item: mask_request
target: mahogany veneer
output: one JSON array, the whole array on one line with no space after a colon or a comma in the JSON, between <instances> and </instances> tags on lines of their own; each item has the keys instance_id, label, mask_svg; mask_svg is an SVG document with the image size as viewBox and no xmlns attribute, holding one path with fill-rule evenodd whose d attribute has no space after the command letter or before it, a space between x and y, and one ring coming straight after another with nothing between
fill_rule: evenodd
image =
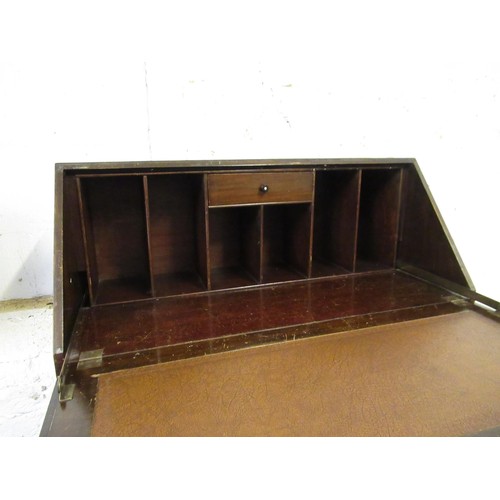
<instances>
[{"instance_id":1,"label":"mahogany veneer","mask_svg":"<svg viewBox=\"0 0 500 500\"><path fill-rule=\"evenodd\" d=\"M484 314L489 315L487 336L476 335L473 340L484 352L498 331L498 303L475 292L414 159L385 159L381 160L265 160L60 164L56 169L54 343L54 353L58 382L41 435L76 435L128 433L119 423L126 417L115 409L106 388L116 371L125 371L123 376L140 394L142 381L133 369L158 364L158 384L165 373L176 373L175 363L163 370L163 363L248 348L248 353L229 358L259 364L252 350L260 347L263 358L282 349L268 345L342 332L346 339L360 329L394 324L402 336L414 319L439 318L436 335L452 330L465 310L468 323L481 332ZM330 408L324 407L313 427L302 420L298 428L247 420L242 428L237 415L230 415L231 427L211 427L207 434L289 435L395 434L376 421L360 433L351 425L328 426ZM440 426L428 420L426 434L483 432L485 423L500 423L497 401L490 419L470 417L468 427ZM277 388L287 386L288 395L279 404L295 406L301 387L294 393L285 380L291 369L277 366L272 375ZM317 356L303 343L291 348L297 354L304 345L300 369L308 373ZM132 434L176 434L169 426L147 431L136 418ZM419 338L419 350L432 348L432 328ZM463 368L481 379L481 356ZM399 355L390 340L383 345L389 360ZM203 434L204 427L195 423L180 434ZM91 431L97 393L101 408L95 428ZM336 380L341 392L349 391L349 376ZM235 390L251 390L252 380L240 380ZM493 309L493 313L480 313L475 304L478 300ZM320 371L314 376L319 385L333 383ZM397 434L417 435L410 421ZM370 359L360 357L353 369L358 373ZM322 397L312 384L306 388L312 399ZM378 345L367 329L364 345ZM232 371L230 361L213 382ZM473 402L467 395L460 407L469 409ZM426 360L421 358L415 369L427 370ZM437 388L430 387L432 401L439 400ZM388 380L387 394L400 390ZM131 419L137 409L127 402ZM340 344L331 343L332 355ZM216 411L232 413L227 406ZM404 404L398 411L409 411Z\"/></svg>"},{"instance_id":2,"label":"mahogany veneer","mask_svg":"<svg viewBox=\"0 0 500 500\"><path fill-rule=\"evenodd\" d=\"M313 171L307 172L265 173L208 174L208 190L209 198L208 203L210 207L217 206L224 206L254 204L305 202L311 202L313 195L313 184L314 178Z\"/></svg>"}]
</instances>

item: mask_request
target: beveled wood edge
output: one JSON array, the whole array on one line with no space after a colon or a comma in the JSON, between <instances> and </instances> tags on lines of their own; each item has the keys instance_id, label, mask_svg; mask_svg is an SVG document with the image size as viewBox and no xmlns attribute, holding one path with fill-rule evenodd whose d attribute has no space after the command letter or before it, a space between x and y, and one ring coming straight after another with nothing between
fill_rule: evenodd
<instances>
[{"instance_id":1,"label":"beveled wood edge","mask_svg":"<svg viewBox=\"0 0 500 500\"><path fill-rule=\"evenodd\" d=\"M314 234L315 205L316 201L316 170L312 170L312 197L309 208L309 233L308 252L307 273L307 278L311 279L312 277L313 252Z\"/></svg>"},{"instance_id":2,"label":"beveled wood edge","mask_svg":"<svg viewBox=\"0 0 500 500\"><path fill-rule=\"evenodd\" d=\"M398 186L397 203L397 218L395 226L396 226L396 237L394 242L393 249L394 258L392 259L392 263L393 267L396 267L396 262L398 257L399 243L400 242L402 223L401 225L402 213L403 192L404 182L404 176L405 172L401 169L399 172Z\"/></svg>"},{"instance_id":3,"label":"beveled wood edge","mask_svg":"<svg viewBox=\"0 0 500 500\"><path fill-rule=\"evenodd\" d=\"M380 167L386 164L394 165L401 164L410 164L416 166L418 162L413 158L373 158L331 159L319 158L317 159L237 159L215 160L179 160L157 161L90 162L74 163L70 162L66 163L56 163L56 169L67 170L85 170L94 169L98 170L111 169L123 169L146 168L156 169L161 168L195 168L240 167L298 167L315 166L320 167L357 165L362 166L367 166L372 165Z\"/></svg>"},{"instance_id":4,"label":"beveled wood edge","mask_svg":"<svg viewBox=\"0 0 500 500\"><path fill-rule=\"evenodd\" d=\"M55 191L54 214L54 245L53 264L54 266L53 279L53 354L56 374L59 374L63 362L64 352L64 322L63 313L64 309L63 286L64 275L63 266L63 218L64 214L63 205L63 191L64 169L61 165L56 164L55 175Z\"/></svg>"},{"instance_id":5,"label":"beveled wood edge","mask_svg":"<svg viewBox=\"0 0 500 500\"><path fill-rule=\"evenodd\" d=\"M81 180L78 178L76 180L79 211L83 245L85 263L87 271L87 284L90 301L92 305L96 304L96 295L93 290L97 290L98 283L93 282L91 259L90 258L91 246L89 241L90 235L93 231L91 229L91 223L90 212L88 208L88 204L85 204ZM94 259L95 262L95 247L93 250ZM97 265L93 267L97 269Z\"/></svg>"},{"instance_id":6,"label":"beveled wood edge","mask_svg":"<svg viewBox=\"0 0 500 500\"><path fill-rule=\"evenodd\" d=\"M204 228L204 249L206 257L206 269L203 271L206 276L205 284L208 292L212 290L211 267L210 237L210 222L208 200L208 174L203 174L202 186L203 194L203 200L202 198L203 205L202 210L203 208Z\"/></svg>"},{"instance_id":7,"label":"beveled wood edge","mask_svg":"<svg viewBox=\"0 0 500 500\"><path fill-rule=\"evenodd\" d=\"M151 290L151 294L153 297L156 295L155 290L155 275L154 270L155 268L153 260L152 244L151 235L151 225L150 206L149 185L148 178L145 174L143 177L143 192L145 215L146 234L147 246L148 264L149 278L149 282Z\"/></svg>"}]
</instances>

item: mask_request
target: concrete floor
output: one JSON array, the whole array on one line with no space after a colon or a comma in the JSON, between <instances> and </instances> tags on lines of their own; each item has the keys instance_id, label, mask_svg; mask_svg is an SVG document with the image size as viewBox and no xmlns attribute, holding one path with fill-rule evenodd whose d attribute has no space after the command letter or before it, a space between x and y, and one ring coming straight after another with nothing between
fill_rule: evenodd
<instances>
[{"instance_id":1,"label":"concrete floor","mask_svg":"<svg viewBox=\"0 0 500 500\"><path fill-rule=\"evenodd\" d=\"M0 302L0 436L38 436L40 431L56 379L52 357L52 297L42 297L34 299Z\"/></svg>"}]
</instances>

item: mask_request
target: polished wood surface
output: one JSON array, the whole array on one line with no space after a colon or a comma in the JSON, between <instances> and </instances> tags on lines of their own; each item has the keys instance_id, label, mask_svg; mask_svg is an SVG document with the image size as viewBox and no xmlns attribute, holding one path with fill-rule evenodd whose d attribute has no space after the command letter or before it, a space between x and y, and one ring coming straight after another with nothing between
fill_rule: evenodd
<instances>
[{"instance_id":1,"label":"polished wood surface","mask_svg":"<svg viewBox=\"0 0 500 500\"><path fill-rule=\"evenodd\" d=\"M90 377L121 370L169 362L178 360L260 346L335 333L347 332L367 328L373 326L380 326L455 313L467 309L465 304L450 302L439 303L379 312L344 318L335 318L323 321L298 325L285 326L257 331L249 331L223 337L202 339L191 342L174 343L139 351L130 351L104 357L101 365L97 368L81 371L80 376ZM69 380L75 378L75 366L69 368Z\"/></svg>"},{"instance_id":2,"label":"polished wood surface","mask_svg":"<svg viewBox=\"0 0 500 500\"><path fill-rule=\"evenodd\" d=\"M81 351L91 351L103 348L105 357L128 352L138 352L167 345L187 343L296 325L303 325L335 319L392 311L450 302L455 296L431 285L398 272L385 272L361 276L355 275L242 290L180 297L83 309L77 328L81 337Z\"/></svg>"},{"instance_id":3,"label":"polished wood surface","mask_svg":"<svg viewBox=\"0 0 500 500\"><path fill-rule=\"evenodd\" d=\"M500 331L496 322L468 311L450 315L367 329L355 334L333 335L215 355L100 376L92 432L92 436L458 436L476 433L500 423Z\"/></svg>"},{"instance_id":4,"label":"polished wood surface","mask_svg":"<svg viewBox=\"0 0 500 500\"><path fill-rule=\"evenodd\" d=\"M264 173L208 174L209 206L252 204L309 202L313 199L313 172Z\"/></svg>"}]
</instances>

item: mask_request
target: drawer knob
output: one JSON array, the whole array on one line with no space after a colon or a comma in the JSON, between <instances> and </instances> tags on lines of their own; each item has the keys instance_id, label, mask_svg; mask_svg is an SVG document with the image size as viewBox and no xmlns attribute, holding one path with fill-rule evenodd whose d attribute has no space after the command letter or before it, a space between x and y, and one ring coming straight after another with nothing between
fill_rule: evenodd
<instances>
[{"instance_id":1,"label":"drawer knob","mask_svg":"<svg viewBox=\"0 0 500 500\"><path fill-rule=\"evenodd\" d=\"M269 190L269 186L264 184L262 184L261 186L260 184L259 191L263 193L267 193Z\"/></svg>"}]
</instances>

